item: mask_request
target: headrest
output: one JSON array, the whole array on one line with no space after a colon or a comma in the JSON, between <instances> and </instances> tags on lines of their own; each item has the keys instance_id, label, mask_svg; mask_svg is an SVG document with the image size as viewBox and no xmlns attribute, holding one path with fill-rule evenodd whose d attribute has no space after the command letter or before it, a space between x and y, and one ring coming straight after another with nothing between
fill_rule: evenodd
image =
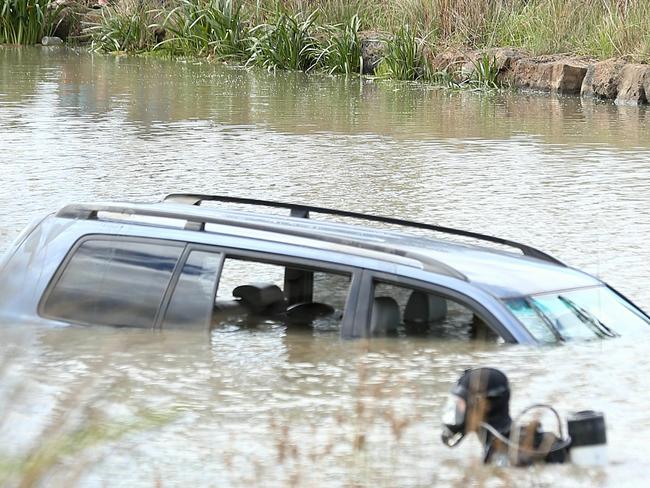
<instances>
[{"instance_id":1,"label":"headrest","mask_svg":"<svg viewBox=\"0 0 650 488\"><path fill-rule=\"evenodd\" d=\"M374 299L371 318L371 333L374 335L384 335L396 332L398 326L400 322L400 316L399 307L396 301L390 297L377 297Z\"/></svg>"},{"instance_id":2,"label":"headrest","mask_svg":"<svg viewBox=\"0 0 650 488\"><path fill-rule=\"evenodd\" d=\"M251 309L254 313L260 313L270 306L284 301L284 295L282 291L277 285L270 283L251 283L253 284L242 285L235 288L232 293L234 297L240 298L244 305Z\"/></svg>"},{"instance_id":3,"label":"headrest","mask_svg":"<svg viewBox=\"0 0 650 488\"><path fill-rule=\"evenodd\" d=\"M411 324L419 326L427 326L432 322L437 322L443 320L447 314L447 303L444 298L418 291L413 291L410 296L404 311L404 320L405 324Z\"/></svg>"}]
</instances>

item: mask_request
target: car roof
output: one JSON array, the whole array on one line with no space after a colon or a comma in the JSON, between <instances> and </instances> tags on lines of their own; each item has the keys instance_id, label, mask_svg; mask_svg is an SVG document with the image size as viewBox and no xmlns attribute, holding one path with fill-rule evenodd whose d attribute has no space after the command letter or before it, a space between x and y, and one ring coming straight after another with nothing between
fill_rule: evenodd
<instances>
[{"instance_id":1,"label":"car roof","mask_svg":"<svg viewBox=\"0 0 650 488\"><path fill-rule=\"evenodd\" d=\"M356 254L371 251L374 257L399 264L409 263L427 271L457 278L473 284L500 298L535 294L561 289L581 288L602 284L599 280L583 272L565 266L553 258L543 259L479 245L439 239L398 230L376 228L333 221L226 208L171 201L149 204L115 203L71 204L57 212L57 217L117 220L127 220L134 223L167 227L170 219L183 221L184 228L192 230L242 233L252 236L262 230L266 238L275 236L277 242L287 242L287 234L311 245L330 249L334 243L341 252ZM548 255L524 245L520 245L526 250L531 249L543 257ZM360 218L373 216L349 213ZM398 221L407 224L412 222Z\"/></svg>"}]
</instances>

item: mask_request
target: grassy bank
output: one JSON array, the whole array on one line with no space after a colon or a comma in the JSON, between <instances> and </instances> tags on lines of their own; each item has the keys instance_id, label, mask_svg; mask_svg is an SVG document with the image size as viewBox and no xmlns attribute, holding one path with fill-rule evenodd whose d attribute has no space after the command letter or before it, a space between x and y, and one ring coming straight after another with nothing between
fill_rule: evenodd
<instances>
[{"instance_id":1,"label":"grassy bank","mask_svg":"<svg viewBox=\"0 0 650 488\"><path fill-rule=\"evenodd\" d=\"M602 59L614 56L627 56L640 61L650 60L650 3L645 0L394 0L273 0L269 1L193 0L120 0L113 8L105 9L100 28L93 30L96 46L111 50L152 50L159 42L149 26L155 26L168 32L174 40L167 40L165 47L187 54L212 54L218 57L260 58L259 52L277 42L277 57L291 57L290 63L302 69L311 68L316 61L323 61L313 47L335 38L328 46L333 58L340 57L341 49L354 50L354 33L369 30L394 34L404 30L404 26L432 52L451 47L482 49L507 46L524 48L534 54L568 53L591 56ZM291 38L292 46L281 44L284 37ZM284 47L297 47L297 51L282 52Z\"/></svg>"},{"instance_id":2,"label":"grassy bank","mask_svg":"<svg viewBox=\"0 0 650 488\"><path fill-rule=\"evenodd\" d=\"M534 54L568 53L591 56L602 59L614 56L628 56L645 61L650 60L650 3L646 0L392 0L277 0L260 14L281 7L292 12L309 12L318 9L324 22L343 22L356 13L362 20L362 29L396 32L407 23L422 38L438 49L447 47L484 48L509 46L524 48Z\"/></svg>"},{"instance_id":3,"label":"grassy bank","mask_svg":"<svg viewBox=\"0 0 650 488\"><path fill-rule=\"evenodd\" d=\"M302 5L249 3L242 3L231 0L178 0L160 7L137 0L122 0L117 4L101 10L85 30L93 50L107 52L151 52L181 56L206 56L217 60L276 70L323 71L348 74L359 73L363 70L362 47L362 29L369 27L368 20L362 17L361 4L330 3L307 11ZM385 41L381 62L377 69L377 75L393 79L434 81L450 86L461 86L451 75L434 71L430 65L435 46L407 24L403 24L393 32L383 31L381 36ZM484 58L477 64L476 75L461 85L481 88L495 87L496 71L490 69L490 60ZM488 70L480 70L482 64L487 64Z\"/></svg>"},{"instance_id":4,"label":"grassy bank","mask_svg":"<svg viewBox=\"0 0 650 488\"><path fill-rule=\"evenodd\" d=\"M452 78L431 68L431 61L436 53L450 48L479 49L508 46L525 49L532 54L568 53L603 59L620 55L639 62L650 62L650 2L645 0L267 0L114 0L109 6L90 11L83 18L84 31L94 50L109 52L155 52L178 56L201 56L234 63L263 66L268 69L323 70L333 73L358 73L361 69L361 32L379 32L386 40L383 60L378 69L379 75L399 79L427 79L449 84L455 83ZM49 0L0 0L0 43L33 43L53 29L53 14L59 7ZM491 60L482 59L473 84L493 83ZM86 0L78 0L79 4L88 4Z\"/></svg>"}]
</instances>

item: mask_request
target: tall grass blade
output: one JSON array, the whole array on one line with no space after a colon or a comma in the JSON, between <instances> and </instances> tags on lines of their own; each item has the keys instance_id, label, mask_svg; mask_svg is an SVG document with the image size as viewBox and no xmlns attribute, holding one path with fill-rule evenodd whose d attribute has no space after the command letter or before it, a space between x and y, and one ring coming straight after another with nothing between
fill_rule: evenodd
<instances>
[{"instance_id":1,"label":"tall grass blade","mask_svg":"<svg viewBox=\"0 0 650 488\"><path fill-rule=\"evenodd\" d=\"M329 38L328 44L323 51L323 63L330 73L342 73L347 75L360 72L362 62L361 43L359 36L361 23L360 19L357 15L353 15L346 25L330 27L328 34Z\"/></svg>"},{"instance_id":2,"label":"tall grass blade","mask_svg":"<svg viewBox=\"0 0 650 488\"><path fill-rule=\"evenodd\" d=\"M0 44L12 44L27 45L39 43L43 36L50 35L56 27L59 15L63 7L48 0L0 0Z\"/></svg>"},{"instance_id":3,"label":"tall grass blade","mask_svg":"<svg viewBox=\"0 0 650 488\"><path fill-rule=\"evenodd\" d=\"M231 0L182 0L179 5L168 13L163 23L160 27L166 31L168 38L158 44L156 48L169 50L172 54L189 55L212 55L221 59L243 59L246 55L249 43L249 30L242 17L241 10L241 5L237 5Z\"/></svg>"},{"instance_id":4,"label":"tall grass blade","mask_svg":"<svg viewBox=\"0 0 650 488\"><path fill-rule=\"evenodd\" d=\"M84 32L91 36L91 49L95 51L112 52L142 52L153 49L156 44L155 26L154 22L159 12L150 5L140 0L124 0L112 6L101 9L101 16L98 21L87 26Z\"/></svg>"},{"instance_id":5,"label":"tall grass blade","mask_svg":"<svg viewBox=\"0 0 650 488\"><path fill-rule=\"evenodd\" d=\"M283 69L290 70L310 71L316 68L322 59L323 49L314 35L315 27L315 21L319 12L315 11L302 21L302 15L292 15L280 12L274 22L260 25L251 30L252 41L249 51L249 59L247 63L264 67L269 70Z\"/></svg>"},{"instance_id":6,"label":"tall grass blade","mask_svg":"<svg viewBox=\"0 0 650 488\"><path fill-rule=\"evenodd\" d=\"M422 79L429 79L431 75L431 66L425 54L425 40L416 37L414 30L408 25L403 25L388 43L386 55L379 65L376 73L380 76L400 80L407 80L412 81Z\"/></svg>"}]
</instances>

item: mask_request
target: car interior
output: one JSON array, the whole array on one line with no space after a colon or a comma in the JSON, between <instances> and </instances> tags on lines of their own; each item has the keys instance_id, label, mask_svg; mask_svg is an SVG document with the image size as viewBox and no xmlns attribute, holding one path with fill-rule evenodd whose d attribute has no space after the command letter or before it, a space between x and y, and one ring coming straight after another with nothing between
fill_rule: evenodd
<instances>
[{"instance_id":1,"label":"car interior","mask_svg":"<svg viewBox=\"0 0 650 488\"><path fill-rule=\"evenodd\" d=\"M496 340L498 336L480 317L467 307L449 298L420 290L376 281L370 324L370 331L373 336L407 336L441 338L451 338L465 340Z\"/></svg>"},{"instance_id":2,"label":"car interior","mask_svg":"<svg viewBox=\"0 0 650 488\"><path fill-rule=\"evenodd\" d=\"M265 322L278 322L294 328L315 328L338 329L343 313L351 279L349 276L305 268L297 268L259 262L234 259L226 259L217 292L212 320L212 327L231 323L254 325Z\"/></svg>"},{"instance_id":3,"label":"car interior","mask_svg":"<svg viewBox=\"0 0 650 488\"><path fill-rule=\"evenodd\" d=\"M294 267L235 258L226 258L222 271L212 317L212 327L226 325L253 326L272 323L284 325L293 330L339 330L351 281L348 275L307 268ZM493 340L499 337L469 308L451 299L422 290L377 281L374 285L373 305L370 315L370 335L376 336L445 338L467 340L479 339Z\"/></svg>"}]
</instances>

